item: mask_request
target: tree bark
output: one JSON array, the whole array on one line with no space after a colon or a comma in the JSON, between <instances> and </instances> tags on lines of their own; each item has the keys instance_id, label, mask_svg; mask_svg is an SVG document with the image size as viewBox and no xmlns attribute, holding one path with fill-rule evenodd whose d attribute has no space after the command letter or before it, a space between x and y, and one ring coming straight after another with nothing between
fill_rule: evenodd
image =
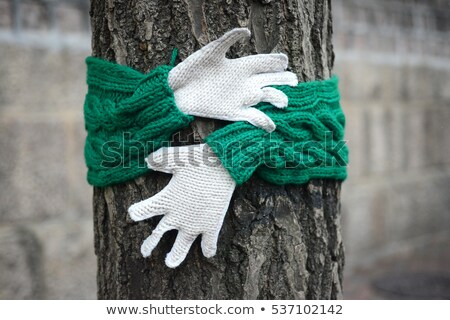
<instances>
[{"instance_id":1,"label":"tree bark","mask_svg":"<svg viewBox=\"0 0 450 320\"><path fill-rule=\"evenodd\" d=\"M183 264L175 269L168 269L164 263L165 256L170 250L177 232L171 230L162 239L150 258L144 259L140 253L141 243L157 225L159 218L153 218L145 222L135 223L127 216L127 209L131 204L154 195L166 185L171 176L162 173L150 172L136 180L106 188L94 188L95 251L98 258L98 298L103 299L334 299L342 298L342 277L344 257L340 228L340 212L339 205L340 183L333 180L316 180L304 185L275 186L254 177L235 191L220 234L217 255L210 259L203 258L198 238ZM145 72L159 65L168 63L173 48L178 48L181 60L234 27L249 27L252 32L251 41L232 46L229 58L258 53L283 52L289 56L291 69L298 74L300 81L329 78L334 58L332 47L331 0L240 1L236 0L91 0L92 42L93 54ZM192 144L225 124L220 121L197 119L190 128L174 136L175 144Z\"/></svg>"}]
</instances>

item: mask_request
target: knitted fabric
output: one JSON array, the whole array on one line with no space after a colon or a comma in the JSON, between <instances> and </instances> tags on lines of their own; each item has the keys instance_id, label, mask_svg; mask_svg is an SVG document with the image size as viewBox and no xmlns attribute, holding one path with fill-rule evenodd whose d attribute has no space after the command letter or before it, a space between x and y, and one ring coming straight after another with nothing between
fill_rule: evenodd
<instances>
[{"instance_id":1,"label":"knitted fabric","mask_svg":"<svg viewBox=\"0 0 450 320\"><path fill-rule=\"evenodd\" d=\"M346 178L346 165L348 161L348 150L343 138L344 133L345 117L340 107L337 76L328 80L302 83L295 87L281 86L277 88L285 93L289 100L288 107L284 109L277 109L266 103L261 103L257 107L272 119L277 126L274 132L268 133L245 122L236 122L228 125L212 133L206 141L217 155L237 183L241 184L248 180L255 171L262 179L275 184L302 184L311 179L317 178L342 180Z\"/></svg>"},{"instance_id":2,"label":"knitted fabric","mask_svg":"<svg viewBox=\"0 0 450 320\"><path fill-rule=\"evenodd\" d=\"M169 84L173 91L177 107L184 113L196 116L233 121L246 121L269 132L275 130L275 125L268 115L252 107L263 101L270 103L275 107L282 108L286 107L288 102L285 94L278 90L267 86L280 85L290 85L294 86L298 84L297 76L293 72L285 71L288 65L288 57L283 53L261 54L251 55L234 59L228 59L225 55L231 45L244 38L249 37L250 31L245 28L237 28L225 33L222 37L208 44L188 57L170 71L168 79Z\"/></svg>"},{"instance_id":3,"label":"knitted fabric","mask_svg":"<svg viewBox=\"0 0 450 320\"><path fill-rule=\"evenodd\" d=\"M178 230L178 234L172 249L166 258L166 265L173 268L179 265L185 258L192 244L200 234L203 254L207 257L215 256L219 233L234 190L236 185L235 181L206 144L187 146L162 148L150 155L147 159L149 167L154 170L174 174L167 187L152 197L132 205L128 210L131 218L136 222L160 215L164 215L157 227L141 246L141 252L144 257L150 256L152 252L165 232L174 229Z\"/></svg>"},{"instance_id":4,"label":"knitted fabric","mask_svg":"<svg viewBox=\"0 0 450 320\"><path fill-rule=\"evenodd\" d=\"M143 158L170 140L172 134L187 126L194 118L185 114L177 108L174 99L173 93L167 82L168 74L172 68L168 66L160 66L146 74L141 73L130 68L89 56L86 60L88 92L86 96L84 107L85 125L87 132L85 147L85 158L88 169L88 182L95 186L106 186L126 181L139 176L148 171Z\"/></svg>"},{"instance_id":5,"label":"knitted fabric","mask_svg":"<svg viewBox=\"0 0 450 320\"><path fill-rule=\"evenodd\" d=\"M313 178L324 178L345 179L348 156L347 147L338 148L343 136L344 116L340 108L336 77L329 80L303 83L295 87L281 86L275 87L289 98L288 109L278 109L267 103L260 103L256 108L271 118L277 126L276 130L270 134L245 122L236 122L214 132L206 140L223 163L238 184L245 182L255 172L265 180L277 184L295 183L302 184ZM105 186L130 180L143 174L148 171L144 161L145 156L156 150L170 140L171 135L189 124L193 117L181 112L176 106L173 94L167 80L171 67L167 66L160 66L146 75L127 67L90 57L86 61L88 68L88 90L85 103L85 119L88 135L86 139L85 152L89 183L96 186ZM334 135L326 140L327 132Z\"/></svg>"}]
</instances>

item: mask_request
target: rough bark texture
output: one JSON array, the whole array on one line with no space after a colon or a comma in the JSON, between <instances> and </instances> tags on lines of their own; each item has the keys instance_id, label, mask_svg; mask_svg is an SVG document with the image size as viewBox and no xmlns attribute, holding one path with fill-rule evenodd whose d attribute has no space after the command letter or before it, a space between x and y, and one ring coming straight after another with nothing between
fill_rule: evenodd
<instances>
[{"instance_id":1,"label":"rough bark texture","mask_svg":"<svg viewBox=\"0 0 450 320\"><path fill-rule=\"evenodd\" d=\"M169 269L164 264L164 257L170 250L176 235L176 231L167 232L151 257L145 260L140 254L140 245L158 223L158 217L146 222L134 223L127 215L127 208L133 203L153 195L166 185L171 176L160 173L149 173L133 181L112 187L94 189L95 247L98 260L98 298L103 299L334 299L342 297L342 275L344 258L340 227L339 193L341 183L330 180L316 180L301 186L275 186L255 178L236 189L220 235L217 255L211 259L203 258L198 238L184 263L178 269ZM284 0L280 1L196 0L93 0L91 4L92 39L93 54L144 71L169 62L172 49L177 46L181 60L232 28L247 26L252 30L252 40L235 45L229 53L230 58L255 53L283 52L289 55L291 68L304 81L329 77L333 61L331 38L332 33L330 0ZM195 137L202 139L210 132L224 124L219 121L197 119L191 127L175 137L179 144L191 144Z\"/></svg>"}]
</instances>

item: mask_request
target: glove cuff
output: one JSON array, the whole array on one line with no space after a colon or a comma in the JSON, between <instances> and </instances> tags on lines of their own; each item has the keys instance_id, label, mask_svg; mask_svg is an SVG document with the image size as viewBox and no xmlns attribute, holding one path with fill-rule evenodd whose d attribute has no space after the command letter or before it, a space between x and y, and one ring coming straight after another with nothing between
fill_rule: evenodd
<instances>
[{"instance_id":1,"label":"glove cuff","mask_svg":"<svg viewBox=\"0 0 450 320\"><path fill-rule=\"evenodd\" d=\"M172 67L168 66L160 66L152 70L146 75L133 69L97 58L89 57L86 59L88 92L85 99L84 109L85 125L87 132L85 147L85 159L88 170L87 180L91 185L103 187L133 179L148 171L144 158L151 153L169 142L172 134L189 125L194 118L183 113L176 106L173 93L168 84L168 74Z\"/></svg>"},{"instance_id":2,"label":"glove cuff","mask_svg":"<svg viewBox=\"0 0 450 320\"><path fill-rule=\"evenodd\" d=\"M275 184L302 184L316 178L345 180L347 174L346 167L348 160L348 150L343 138L344 134L345 118L339 103L338 78L334 77L328 80L301 83L294 87L284 86L275 87L287 94L289 101L286 109L277 109L266 103L260 103L257 107L272 119L276 125L276 130L270 133L245 122L235 122L212 133L206 141L239 186L250 178L255 171L262 179Z\"/></svg>"}]
</instances>

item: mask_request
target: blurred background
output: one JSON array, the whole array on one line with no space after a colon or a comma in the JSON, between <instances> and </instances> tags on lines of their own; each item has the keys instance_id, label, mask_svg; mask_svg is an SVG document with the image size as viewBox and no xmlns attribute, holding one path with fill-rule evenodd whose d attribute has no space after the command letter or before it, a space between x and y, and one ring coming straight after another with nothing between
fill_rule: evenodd
<instances>
[{"instance_id":1,"label":"blurred background","mask_svg":"<svg viewBox=\"0 0 450 320\"><path fill-rule=\"evenodd\" d=\"M347 137L351 152L349 176L342 189L342 221L346 255L344 298L351 299L450 298L450 4L448 0L333 0L334 39L336 59L334 72L339 75L343 106L347 116ZM82 108L86 88L84 58L90 53L89 4L87 0L0 0L0 299L96 299L96 261L93 249L92 192L85 180L83 149L85 135Z\"/></svg>"}]
</instances>

